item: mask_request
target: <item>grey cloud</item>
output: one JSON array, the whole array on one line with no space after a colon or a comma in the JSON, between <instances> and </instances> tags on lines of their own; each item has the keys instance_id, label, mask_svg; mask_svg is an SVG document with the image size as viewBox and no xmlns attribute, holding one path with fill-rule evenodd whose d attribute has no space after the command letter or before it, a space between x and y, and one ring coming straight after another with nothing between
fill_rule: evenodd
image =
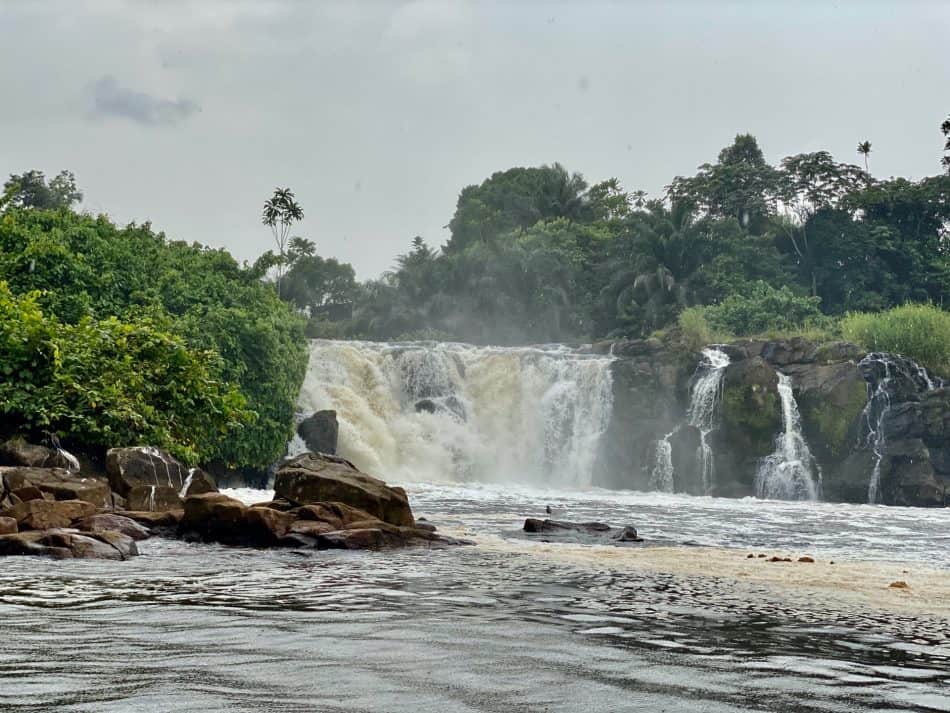
<instances>
[{"instance_id":1,"label":"grey cloud","mask_svg":"<svg viewBox=\"0 0 950 713\"><path fill-rule=\"evenodd\" d=\"M181 98L174 100L153 97L149 94L124 87L113 76L104 76L90 84L89 91L93 114L97 116L122 118L146 125L173 125L199 111L199 105L188 99Z\"/></svg>"}]
</instances>

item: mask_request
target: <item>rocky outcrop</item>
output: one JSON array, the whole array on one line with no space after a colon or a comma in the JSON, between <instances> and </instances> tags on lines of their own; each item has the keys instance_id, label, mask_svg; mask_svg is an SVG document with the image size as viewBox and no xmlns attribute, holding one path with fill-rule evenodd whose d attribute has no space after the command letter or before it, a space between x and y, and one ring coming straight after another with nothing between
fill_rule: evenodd
<instances>
[{"instance_id":1,"label":"rocky outcrop","mask_svg":"<svg viewBox=\"0 0 950 713\"><path fill-rule=\"evenodd\" d=\"M524 532L532 534L546 535L545 541L552 539L575 541L580 537L585 541L608 540L625 543L636 542L642 542L635 527L631 525L627 525L621 528L613 528L608 524L597 522L584 522L578 523L548 519L526 518L523 528Z\"/></svg>"},{"instance_id":2,"label":"rocky outcrop","mask_svg":"<svg viewBox=\"0 0 950 713\"><path fill-rule=\"evenodd\" d=\"M180 492L184 489L189 473L189 469L163 450L148 446L125 448L115 448L108 450L106 458L106 470L111 489L127 500L127 507L132 510L142 510L161 511L181 508Z\"/></svg>"},{"instance_id":3,"label":"rocky outcrop","mask_svg":"<svg viewBox=\"0 0 950 713\"><path fill-rule=\"evenodd\" d=\"M35 499L21 502L6 510L2 515L12 518L17 522L18 530L40 530L69 527L73 521L95 514L97 509L94 504L78 500L52 501L41 499Z\"/></svg>"},{"instance_id":4,"label":"rocky outcrop","mask_svg":"<svg viewBox=\"0 0 950 713\"><path fill-rule=\"evenodd\" d=\"M0 467L0 491L8 491L25 500L19 492L29 487L56 500L82 500L90 502L99 507L107 508L112 506L111 492L108 484L100 479L87 478L60 468L50 468L15 466L13 467Z\"/></svg>"},{"instance_id":5,"label":"rocky outcrop","mask_svg":"<svg viewBox=\"0 0 950 713\"><path fill-rule=\"evenodd\" d=\"M114 531L81 532L75 529L61 528L55 528L42 531L21 532L16 534L0 535L0 555L8 556L27 555L51 556L58 559L73 558L124 560L139 554L135 543L130 537Z\"/></svg>"},{"instance_id":6,"label":"rocky outcrop","mask_svg":"<svg viewBox=\"0 0 950 713\"><path fill-rule=\"evenodd\" d=\"M719 347L732 361L725 369L714 427L706 437L713 453L714 475L707 494L742 497L755 494L755 474L762 460L771 456L783 427L782 404L777 388L780 374L789 379L800 417L801 432L820 471L820 491L824 500L867 502L873 472L880 475L876 501L888 504L942 506L950 501L950 394L941 381L911 361L892 355L867 355L851 342L835 341L820 344L797 338L785 340L744 339ZM613 414L602 444L601 468L595 479L597 485L648 490L658 488L655 474L660 443L667 443L674 491L701 494L705 485L695 477L699 468L699 435L688 421L690 384L701 357L682 348L653 339L594 344L593 350L618 357L611 367L614 386Z\"/></svg>"},{"instance_id":7,"label":"rocky outcrop","mask_svg":"<svg viewBox=\"0 0 950 713\"><path fill-rule=\"evenodd\" d=\"M361 472L344 459L323 454L305 453L283 463L275 476L274 488L277 496L297 505L337 501L361 509L384 522L399 526L413 527L414 521L405 491L401 488L388 486L382 481Z\"/></svg>"},{"instance_id":8,"label":"rocky outcrop","mask_svg":"<svg viewBox=\"0 0 950 713\"><path fill-rule=\"evenodd\" d=\"M301 421L297 428L297 432L310 451L324 453L332 455L336 454L339 431L339 426L336 410L321 410Z\"/></svg>"}]
</instances>

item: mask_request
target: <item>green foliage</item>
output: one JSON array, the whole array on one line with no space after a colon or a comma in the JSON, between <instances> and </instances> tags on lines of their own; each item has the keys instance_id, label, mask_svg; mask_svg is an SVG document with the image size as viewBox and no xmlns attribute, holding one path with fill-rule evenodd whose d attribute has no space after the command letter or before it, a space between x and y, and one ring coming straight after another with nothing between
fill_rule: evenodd
<instances>
[{"instance_id":1,"label":"green foliage","mask_svg":"<svg viewBox=\"0 0 950 713\"><path fill-rule=\"evenodd\" d=\"M683 310L679 315L677 322L680 332L680 336L683 343L690 351L696 352L713 343L727 341L729 335L722 333L715 333L704 313L706 308L695 306Z\"/></svg>"},{"instance_id":2,"label":"green foliage","mask_svg":"<svg viewBox=\"0 0 950 713\"><path fill-rule=\"evenodd\" d=\"M215 457L236 465L263 467L279 457L292 433L294 407L307 360L303 331L304 321L278 298L272 286L261 282L259 272L241 267L227 252L167 240L147 224L119 229L104 216L95 217L64 211L10 209L0 217L0 280L6 280L12 293L20 296L40 290L34 299L39 308L65 326L105 322L110 316L131 325L149 321L180 340L197 353L205 354L211 377L236 387L246 400L246 407L257 416L222 441L213 451L202 449L201 458ZM111 445L127 445L117 438Z\"/></svg>"},{"instance_id":3,"label":"green foliage","mask_svg":"<svg viewBox=\"0 0 950 713\"><path fill-rule=\"evenodd\" d=\"M146 317L128 323L112 317L97 321L85 316L75 324L64 324L42 312L35 292L18 297L0 280L0 406L3 421L27 431L52 430L85 445L150 444L163 447L192 462L222 456L222 445L255 419L240 391L216 378L221 359L214 353L191 349L184 340Z\"/></svg>"},{"instance_id":4,"label":"green foliage","mask_svg":"<svg viewBox=\"0 0 950 713\"><path fill-rule=\"evenodd\" d=\"M713 328L738 335L746 335L757 334L772 329L798 328L809 320L820 317L821 313L819 309L820 297L804 297L796 294L787 287L777 289L760 280L747 286L744 294L732 294L718 304L704 307L704 315Z\"/></svg>"},{"instance_id":5,"label":"green foliage","mask_svg":"<svg viewBox=\"0 0 950 713\"><path fill-rule=\"evenodd\" d=\"M950 312L931 304L907 304L878 313L849 313L841 319L841 329L843 336L870 351L894 352L913 359L941 376L950 377Z\"/></svg>"},{"instance_id":6,"label":"green foliage","mask_svg":"<svg viewBox=\"0 0 950 713\"><path fill-rule=\"evenodd\" d=\"M32 170L19 175L11 175L4 185L3 197L0 201L0 208L9 205L13 206L56 210L70 207L82 200L83 196L76 183L75 176L69 171L62 171L47 183L45 176L41 171Z\"/></svg>"}]
</instances>

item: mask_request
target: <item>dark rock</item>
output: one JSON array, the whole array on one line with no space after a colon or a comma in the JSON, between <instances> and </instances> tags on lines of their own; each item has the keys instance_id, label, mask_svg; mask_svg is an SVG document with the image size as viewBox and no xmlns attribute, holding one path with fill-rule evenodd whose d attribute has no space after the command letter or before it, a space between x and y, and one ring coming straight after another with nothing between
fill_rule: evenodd
<instances>
[{"instance_id":1,"label":"dark rock","mask_svg":"<svg viewBox=\"0 0 950 713\"><path fill-rule=\"evenodd\" d=\"M436 413L437 409L435 402L430 399L423 399L415 402L415 412L426 412L432 414Z\"/></svg>"},{"instance_id":2,"label":"dark rock","mask_svg":"<svg viewBox=\"0 0 950 713\"><path fill-rule=\"evenodd\" d=\"M60 501L30 500L16 505L2 514L16 520L20 531L27 530L42 530L67 527L75 520L93 515L96 511L96 506L91 503L75 500Z\"/></svg>"},{"instance_id":3,"label":"dark rock","mask_svg":"<svg viewBox=\"0 0 950 713\"><path fill-rule=\"evenodd\" d=\"M359 471L345 460L312 453L305 453L284 463L277 472L275 479L275 491L277 495L297 504L306 504L336 501L364 510L371 515L391 524L412 527L414 520L405 491L401 488L388 486L382 481Z\"/></svg>"},{"instance_id":4,"label":"dark rock","mask_svg":"<svg viewBox=\"0 0 950 713\"><path fill-rule=\"evenodd\" d=\"M336 410L320 410L305 419L297 426L297 432L309 450L334 455L337 450L339 430L339 425Z\"/></svg>"},{"instance_id":5,"label":"dark rock","mask_svg":"<svg viewBox=\"0 0 950 713\"><path fill-rule=\"evenodd\" d=\"M436 532L437 528L430 523L425 521L417 520L415 525L416 529L425 530L429 532Z\"/></svg>"},{"instance_id":6,"label":"dark rock","mask_svg":"<svg viewBox=\"0 0 950 713\"><path fill-rule=\"evenodd\" d=\"M31 485L27 485L11 491L13 495L14 495L24 502L32 500L40 500L45 499L54 500L53 497L44 498L44 493L38 488Z\"/></svg>"},{"instance_id":7,"label":"dark rock","mask_svg":"<svg viewBox=\"0 0 950 713\"><path fill-rule=\"evenodd\" d=\"M106 454L106 469L111 489L128 499L132 489L147 486L165 487L177 494L183 487L188 475L188 469L165 451L152 447L145 446L126 448L112 448ZM130 507L139 507L133 503Z\"/></svg>"},{"instance_id":8,"label":"dark rock","mask_svg":"<svg viewBox=\"0 0 950 713\"><path fill-rule=\"evenodd\" d=\"M817 363L858 362L866 356L866 352L856 345L852 343L844 341L832 341L817 346L811 354L811 358Z\"/></svg>"},{"instance_id":9,"label":"dark rock","mask_svg":"<svg viewBox=\"0 0 950 713\"><path fill-rule=\"evenodd\" d=\"M15 518L2 516L0 519L0 535L12 534L18 532L18 526Z\"/></svg>"},{"instance_id":10,"label":"dark rock","mask_svg":"<svg viewBox=\"0 0 950 713\"><path fill-rule=\"evenodd\" d=\"M627 525L622 530L620 534L615 539L621 542L641 542L644 540L638 536L637 528Z\"/></svg>"},{"instance_id":11,"label":"dark rock","mask_svg":"<svg viewBox=\"0 0 950 713\"><path fill-rule=\"evenodd\" d=\"M128 510L122 511L116 513L128 518L151 529L165 529L176 528L184 517L183 509L160 512L146 511L132 511Z\"/></svg>"},{"instance_id":12,"label":"dark rock","mask_svg":"<svg viewBox=\"0 0 950 713\"><path fill-rule=\"evenodd\" d=\"M15 437L0 444L0 465L8 466L41 467L46 466L49 459L53 452L51 449L40 445L30 444L20 437Z\"/></svg>"},{"instance_id":13,"label":"dark rock","mask_svg":"<svg viewBox=\"0 0 950 713\"><path fill-rule=\"evenodd\" d=\"M78 530L87 532L112 531L118 532L135 540L144 540L151 536L150 530L131 518L113 513L102 513L80 519L75 522L75 526Z\"/></svg>"},{"instance_id":14,"label":"dark rock","mask_svg":"<svg viewBox=\"0 0 950 713\"><path fill-rule=\"evenodd\" d=\"M212 492L219 492L214 478L210 474L199 468L190 469L183 488L179 492L179 496L183 498L188 496Z\"/></svg>"},{"instance_id":15,"label":"dark rock","mask_svg":"<svg viewBox=\"0 0 950 713\"><path fill-rule=\"evenodd\" d=\"M205 540L227 543L237 543L245 541L245 513L248 508L239 501L220 493L208 493L187 497L184 502L184 513L178 528L179 534L195 533Z\"/></svg>"},{"instance_id":16,"label":"dark rock","mask_svg":"<svg viewBox=\"0 0 950 713\"><path fill-rule=\"evenodd\" d=\"M295 517L291 514L267 508L248 508L244 513L242 533L242 539L264 546L276 545L280 539L287 535L295 521Z\"/></svg>"},{"instance_id":17,"label":"dark rock","mask_svg":"<svg viewBox=\"0 0 950 713\"><path fill-rule=\"evenodd\" d=\"M673 473L674 491L680 493L687 493L697 495L706 495L706 488L702 477L701 444L701 431L694 426L684 424L675 431L669 438L671 449L671 461L674 469Z\"/></svg>"},{"instance_id":18,"label":"dark rock","mask_svg":"<svg viewBox=\"0 0 950 713\"><path fill-rule=\"evenodd\" d=\"M41 541L45 537L45 532L39 531L30 531L4 535L0 535L0 556L48 556L60 559L72 558L73 554L70 549L61 547L49 547Z\"/></svg>"},{"instance_id":19,"label":"dark rock","mask_svg":"<svg viewBox=\"0 0 950 713\"><path fill-rule=\"evenodd\" d=\"M111 503L110 491L107 483L101 479L84 477L61 468L21 467L0 467L0 476L6 489L13 492L26 487L34 487L58 500L82 500L93 503L100 507L109 507Z\"/></svg>"},{"instance_id":20,"label":"dark rock","mask_svg":"<svg viewBox=\"0 0 950 713\"><path fill-rule=\"evenodd\" d=\"M543 520L532 518L526 518L523 528L525 532L536 533L571 531L589 533L600 533L607 532L611 529L609 525L597 522L575 523L563 521L556 521L547 519Z\"/></svg>"},{"instance_id":21,"label":"dark rock","mask_svg":"<svg viewBox=\"0 0 950 713\"><path fill-rule=\"evenodd\" d=\"M785 366L795 363L807 363L815 360L815 348L812 343L800 337L790 339L767 342L761 352L761 357L767 362L775 366Z\"/></svg>"},{"instance_id":22,"label":"dark rock","mask_svg":"<svg viewBox=\"0 0 950 713\"><path fill-rule=\"evenodd\" d=\"M126 492L126 507L135 511L149 511L162 512L183 508L182 500L177 489L165 485L159 486L142 484L133 486Z\"/></svg>"},{"instance_id":23,"label":"dark rock","mask_svg":"<svg viewBox=\"0 0 950 713\"><path fill-rule=\"evenodd\" d=\"M386 543L386 537L381 529L352 529L348 530L333 531L318 535L317 540L319 549L336 549L359 550L369 549L376 550L381 549Z\"/></svg>"},{"instance_id":24,"label":"dark rock","mask_svg":"<svg viewBox=\"0 0 950 713\"><path fill-rule=\"evenodd\" d=\"M49 529L43 536L39 542L50 548L59 548L69 550L74 558L117 560L122 561L138 554L137 547L131 538L114 531L107 531L92 533L79 533L76 529Z\"/></svg>"}]
</instances>

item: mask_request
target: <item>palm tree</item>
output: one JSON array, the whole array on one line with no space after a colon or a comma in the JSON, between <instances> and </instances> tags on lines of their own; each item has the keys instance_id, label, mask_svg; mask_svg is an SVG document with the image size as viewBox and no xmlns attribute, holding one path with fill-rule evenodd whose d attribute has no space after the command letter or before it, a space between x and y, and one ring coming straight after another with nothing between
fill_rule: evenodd
<instances>
[{"instance_id":1,"label":"palm tree","mask_svg":"<svg viewBox=\"0 0 950 713\"><path fill-rule=\"evenodd\" d=\"M871 143L868 141L863 141L858 144L857 148L857 152L864 155L866 170L866 172L869 172L868 157L871 151Z\"/></svg>"},{"instance_id":2,"label":"palm tree","mask_svg":"<svg viewBox=\"0 0 950 713\"><path fill-rule=\"evenodd\" d=\"M295 200L294 193L288 188L277 188L271 198L265 202L261 221L271 229L278 248L277 283L278 296L280 293L281 278L287 259L286 251L287 241L292 224L303 219L304 215L302 207Z\"/></svg>"}]
</instances>

